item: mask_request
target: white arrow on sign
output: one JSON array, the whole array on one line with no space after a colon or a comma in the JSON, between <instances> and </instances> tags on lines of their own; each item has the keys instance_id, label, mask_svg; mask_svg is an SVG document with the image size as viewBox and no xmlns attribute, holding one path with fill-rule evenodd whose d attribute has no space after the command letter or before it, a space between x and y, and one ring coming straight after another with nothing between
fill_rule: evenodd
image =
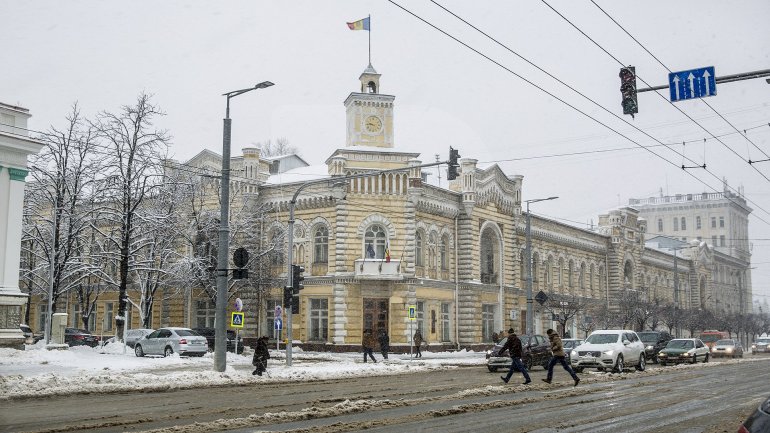
<instances>
[{"instance_id":1,"label":"white arrow on sign","mask_svg":"<svg viewBox=\"0 0 770 433\"><path fill-rule=\"evenodd\" d=\"M676 74L673 79L675 91L675 100L679 101L678 100L680 99L679 90L679 84L680 80L678 76Z\"/></svg>"},{"instance_id":2,"label":"white arrow on sign","mask_svg":"<svg viewBox=\"0 0 770 433\"><path fill-rule=\"evenodd\" d=\"M711 75L709 74L708 70L704 70L703 76L705 84L705 88L706 92L705 91L705 96L710 96L710 84L709 79Z\"/></svg>"},{"instance_id":3,"label":"white arrow on sign","mask_svg":"<svg viewBox=\"0 0 770 433\"><path fill-rule=\"evenodd\" d=\"M689 83L690 87L691 97L693 97L697 94L695 94L694 84L695 76L694 76L691 71L688 76Z\"/></svg>"}]
</instances>

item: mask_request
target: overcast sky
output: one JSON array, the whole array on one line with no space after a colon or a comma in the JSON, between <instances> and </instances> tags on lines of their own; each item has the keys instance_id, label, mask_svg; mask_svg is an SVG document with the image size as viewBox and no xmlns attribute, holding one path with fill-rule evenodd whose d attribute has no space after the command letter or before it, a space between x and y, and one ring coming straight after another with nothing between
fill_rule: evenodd
<instances>
[{"instance_id":1,"label":"overcast sky","mask_svg":"<svg viewBox=\"0 0 770 433\"><path fill-rule=\"evenodd\" d=\"M770 4L767 0L678 2L662 1L628 2L594 1L666 66L661 65L590 1L545 0L603 48L597 46L541 1L497 2L441 1L437 2L598 103L602 109L575 94L427 0L397 1L403 6L499 63L494 64L388 1L194 2L171 1L157 2L16 1L0 0L0 66L0 101L28 108L32 114L30 129L41 130L62 123L73 102L78 101L85 116L133 103L140 91L150 93L167 115L157 122L174 136L171 154L184 162L205 148L220 153L226 92L269 80L277 85L232 99L233 153L258 141L285 137L311 165L319 164L345 143L345 97L359 88L358 77L368 64L368 32L349 30L345 23L371 15L371 60L381 77L381 92L395 95L395 147L420 151L424 162L447 158L449 145L484 164L498 163L506 173L524 175L523 199L558 196L558 200L533 205L532 212L582 225L631 198L722 190L721 177L734 188L743 187L753 211L749 227L753 251L753 286L757 299L770 301L770 180L770 161L749 166L745 160L767 159L757 147L770 154L770 85L763 78L718 85L717 97L669 104L668 91L640 93L637 118L621 115L619 63L636 66L640 88L668 84L668 72L715 66L717 77L770 68ZM708 169L682 170L683 155ZM654 138L646 136L603 109L621 117ZM546 94L513 73L551 92ZM566 106L558 97L585 113ZM611 151L578 155L574 152Z\"/></svg>"}]
</instances>

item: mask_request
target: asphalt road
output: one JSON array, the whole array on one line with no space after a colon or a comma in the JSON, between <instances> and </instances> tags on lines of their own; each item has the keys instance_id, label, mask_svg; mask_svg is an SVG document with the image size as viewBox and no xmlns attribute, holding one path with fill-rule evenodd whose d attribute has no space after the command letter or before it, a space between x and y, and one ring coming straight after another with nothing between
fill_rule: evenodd
<instances>
[{"instance_id":1,"label":"asphalt road","mask_svg":"<svg viewBox=\"0 0 770 433\"><path fill-rule=\"evenodd\" d=\"M735 432L739 424L770 392L767 372L770 362L768 358L749 358L746 362L711 362L707 365L668 367L650 366L644 374L632 371L619 375L591 373L581 374L582 382L576 388L565 371L557 369L551 386L542 382L545 372L537 366L532 373L533 383L525 387L520 385L521 375L514 375L509 385L503 385L498 373L490 373L483 367L467 367L422 373L322 381L179 390L163 392L78 395L3 401L0 407L0 432L133 432L148 431L190 433L217 431L247 432L262 431L335 432L361 431L401 433L427 431L456 432L478 431L485 432Z\"/></svg>"}]
</instances>

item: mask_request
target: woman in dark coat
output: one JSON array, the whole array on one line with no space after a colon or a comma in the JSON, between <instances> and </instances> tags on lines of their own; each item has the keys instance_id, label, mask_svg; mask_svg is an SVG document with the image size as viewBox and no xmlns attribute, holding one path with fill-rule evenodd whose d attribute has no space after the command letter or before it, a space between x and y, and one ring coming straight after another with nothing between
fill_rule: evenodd
<instances>
[{"instance_id":1,"label":"woman in dark coat","mask_svg":"<svg viewBox=\"0 0 770 433\"><path fill-rule=\"evenodd\" d=\"M422 357L422 353L421 352L420 347L423 341L423 338L419 329L417 330L416 330L413 337L414 353L415 358L418 357Z\"/></svg>"},{"instance_id":2,"label":"woman in dark coat","mask_svg":"<svg viewBox=\"0 0 770 433\"><path fill-rule=\"evenodd\" d=\"M256 368L252 374L261 376L267 367L267 360L271 357L268 350L267 343L269 338L267 336L263 336L258 339L253 358L252 363Z\"/></svg>"},{"instance_id":3,"label":"woman in dark coat","mask_svg":"<svg viewBox=\"0 0 770 433\"><path fill-rule=\"evenodd\" d=\"M388 359L389 345L389 337L387 333L383 328L379 332L378 338L381 352L384 359Z\"/></svg>"}]
</instances>

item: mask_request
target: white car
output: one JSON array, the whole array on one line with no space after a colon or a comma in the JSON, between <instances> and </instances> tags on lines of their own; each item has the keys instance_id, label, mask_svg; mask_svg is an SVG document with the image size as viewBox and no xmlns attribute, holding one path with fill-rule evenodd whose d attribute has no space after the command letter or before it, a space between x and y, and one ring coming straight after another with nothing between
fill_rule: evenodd
<instances>
[{"instance_id":1,"label":"white car","mask_svg":"<svg viewBox=\"0 0 770 433\"><path fill-rule=\"evenodd\" d=\"M770 338L764 337L760 337L756 342L752 344L752 352L753 354L770 352Z\"/></svg>"},{"instance_id":2,"label":"white car","mask_svg":"<svg viewBox=\"0 0 770 433\"><path fill-rule=\"evenodd\" d=\"M168 356L174 353L186 356L203 356L208 350L208 344L206 338L188 328L168 327L170 328L161 328L138 340L135 344L134 349L136 356L141 357L148 355L157 355Z\"/></svg>"},{"instance_id":3,"label":"white car","mask_svg":"<svg viewBox=\"0 0 770 433\"><path fill-rule=\"evenodd\" d=\"M570 360L572 368L577 372L581 372L585 368L596 368L602 371L609 369L615 372L621 372L629 366L633 366L639 371L644 371L646 366L644 345L634 331L626 330L599 330L591 333L584 343L570 351Z\"/></svg>"}]
</instances>

